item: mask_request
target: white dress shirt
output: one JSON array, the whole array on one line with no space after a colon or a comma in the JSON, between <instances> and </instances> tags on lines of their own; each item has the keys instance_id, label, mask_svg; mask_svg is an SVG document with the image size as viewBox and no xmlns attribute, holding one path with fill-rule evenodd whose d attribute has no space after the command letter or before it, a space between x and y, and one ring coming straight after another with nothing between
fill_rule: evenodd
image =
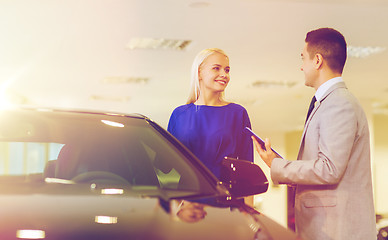
<instances>
[{"instance_id":1,"label":"white dress shirt","mask_svg":"<svg viewBox=\"0 0 388 240\"><path fill-rule=\"evenodd\" d=\"M316 99L320 102L322 98L322 97L329 88L334 85L340 82L344 82L343 81L342 77L336 77L327 81L320 86L317 90L315 94Z\"/></svg>"}]
</instances>

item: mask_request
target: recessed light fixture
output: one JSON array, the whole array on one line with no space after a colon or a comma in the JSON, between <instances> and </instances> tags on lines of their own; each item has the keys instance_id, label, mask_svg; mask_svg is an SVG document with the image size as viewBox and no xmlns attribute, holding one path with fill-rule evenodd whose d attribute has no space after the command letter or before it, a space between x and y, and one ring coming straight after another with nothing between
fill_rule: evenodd
<instances>
[{"instance_id":1,"label":"recessed light fixture","mask_svg":"<svg viewBox=\"0 0 388 240\"><path fill-rule=\"evenodd\" d=\"M295 83L297 82L279 81L266 81L258 80L260 81L253 82L252 85L253 87L268 88L290 88L297 84Z\"/></svg>"},{"instance_id":2,"label":"recessed light fixture","mask_svg":"<svg viewBox=\"0 0 388 240\"><path fill-rule=\"evenodd\" d=\"M96 95L92 95L91 97L90 95L90 100L97 100L106 101L123 102L127 102L131 99L130 98L129 96L112 96Z\"/></svg>"},{"instance_id":3,"label":"recessed light fixture","mask_svg":"<svg viewBox=\"0 0 388 240\"><path fill-rule=\"evenodd\" d=\"M137 84L144 84L148 83L150 79L146 77L134 77L116 76L110 76L112 77L107 77L102 80L103 83L116 84L128 84L132 83Z\"/></svg>"},{"instance_id":4,"label":"recessed light fixture","mask_svg":"<svg viewBox=\"0 0 388 240\"><path fill-rule=\"evenodd\" d=\"M373 110L374 113L383 114L388 114L388 103L379 102L375 102L372 104Z\"/></svg>"},{"instance_id":5,"label":"recessed light fixture","mask_svg":"<svg viewBox=\"0 0 388 240\"><path fill-rule=\"evenodd\" d=\"M154 49L173 50L184 50L191 42L191 40L178 40L174 39L156 38L132 38L126 46L126 48L133 50L134 49Z\"/></svg>"},{"instance_id":6,"label":"recessed light fixture","mask_svg":"<svg viewBox=\"0 0 388 240\"><path fill-rule=\"evenodd\" d=\"M373 47L369 46L365 47L357 46L348 46L347 49L347 53L349 57L362 58L364 58L370 56L370 55L379 53L384 51L387 49L384 47Z\"/></svg>"}]
</instances>

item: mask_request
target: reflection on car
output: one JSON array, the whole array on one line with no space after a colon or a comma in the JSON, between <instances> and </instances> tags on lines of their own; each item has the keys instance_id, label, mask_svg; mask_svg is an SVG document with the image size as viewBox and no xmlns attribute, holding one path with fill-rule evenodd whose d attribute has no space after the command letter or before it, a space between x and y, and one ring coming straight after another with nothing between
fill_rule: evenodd
<instances>
[{"instance_id":1,"label":"reflection on car","mask_svg":"<svg viewBox=\"0 0 388 240\"><path fill-rule=\"evenodd\" d=\"M384 213L385 214L376 214L376 218L377 236L377 240L388 240L388 214Z\"/></svg>"},{"instance_id":2,"label":"reflection on car","mask_svg":"<svg viewBox=\"0 0 388 240\"><path fill-rule=\"evenodd\" d=\"M264 174L258 166L247 161L226 158L223 163L221 182L189 151L171 135L156 123L144 116L136 114L132 115L64 110L16 108L0 111L0 239L154 239L158 240L193 239L298 239L294 232L282 226L244 203L243 197L267 192L268 182Z\"/></svg>"}]
</instances>

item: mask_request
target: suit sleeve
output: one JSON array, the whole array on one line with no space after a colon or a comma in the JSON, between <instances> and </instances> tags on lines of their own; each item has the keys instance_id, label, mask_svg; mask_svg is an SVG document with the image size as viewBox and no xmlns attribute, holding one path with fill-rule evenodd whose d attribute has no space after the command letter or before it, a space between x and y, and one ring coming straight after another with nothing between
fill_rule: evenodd
<instances>
[{"instance_id":1,"label":"suit sleeve","mask_svg":"<svg viewBox=\"0 0 388 240\"><path fill-rule=\"evenodd\" d=\"M271 178L276 183L317 185L326 185L337 184L342 177L347 167L354 143L357 139L357 134L358 120L356 112L358 106L352 103L352 101L345 96L339 95L335 97L325 104L322 108L317 110L321 110L320 114L307 127L304 141L300 147L303 147L301 160L295 161L290 161L282 159L274 159L271 168Z\"/></svg>"}]
</instances>

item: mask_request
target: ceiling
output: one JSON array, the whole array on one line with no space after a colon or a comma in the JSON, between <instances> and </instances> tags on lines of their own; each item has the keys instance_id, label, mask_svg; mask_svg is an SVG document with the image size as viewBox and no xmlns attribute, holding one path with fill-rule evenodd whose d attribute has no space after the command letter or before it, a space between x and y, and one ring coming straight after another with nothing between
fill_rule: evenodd
<instances>
[{"instance_id":1,"label":"ceiling","mask_svg":"<svg viewBox=\"0 0 388 240\"><path fill-rule=\"evenodd\" d=\"M382 51L366 57L349 57L343 75L348 87L360 100L369 112L387 113L388 104L388 0L198 0L0 0L0 97L14 103L51 107L89 109L129 113L136 112L147 115L166 128L171 111L177 106L185 103L188 93L191 64L196 54L204 48L215 47L222 48L230 56L231 80L226 92L226 99L236 102L247 108L254 130L262 132L298 130L302 128L308 105L314 90L304 86L304 75L300 70L301 62L300 53L303 47L306 32L321 27L333 27L343 33L349 45L357 47L379 47ZM178 39L192 41L184 50L158 49L131 49L127 47L132 38ZM258 82L264 82L265 88Z\"/></svg>"}]
</instances>

